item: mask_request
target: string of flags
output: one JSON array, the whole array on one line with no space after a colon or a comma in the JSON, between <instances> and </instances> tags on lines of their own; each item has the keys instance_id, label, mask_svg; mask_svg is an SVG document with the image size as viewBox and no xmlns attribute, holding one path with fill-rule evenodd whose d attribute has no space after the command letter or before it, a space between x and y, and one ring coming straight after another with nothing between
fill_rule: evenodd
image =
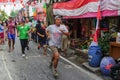
<instances>
[{"instance_id":1,"label":"string of flags","mask_svg":"<svg viewBox=\"0 0 120 80\"><path fill-rule=\"evenodd\" d=\"M25 5L26 7L26 3L28 6L35 6L39 3L35 0L33 1L25 0L0 0L0 5L4 5L2 6L6 7L6 5L10 5L13 4L15 8L17 4L20 3L24 9ZM43 12L46 13L46 3L44 3L42 9L43 7ZM46 0L43 1L46 2ZM41 1L40 0L40 2L41 2ZM36 8L37 8L37 7L36 6Z\"/></svg>"},{"instance_id":2,"label":"string of flags","mask_svg":"<svg viewBox=\"0 0 120 80\"><path fill-rule=\"evenodd\" d=\"M15 8L18 3L20 3L24 8L25 6L26 3L24 3L28 0L0 0L0 5L4 5L2 6L6 7L6 5L10 5L13 4L14 6ZM29 5L29 4L28 3L28 5Z\"/></svg>"}]
</instances>

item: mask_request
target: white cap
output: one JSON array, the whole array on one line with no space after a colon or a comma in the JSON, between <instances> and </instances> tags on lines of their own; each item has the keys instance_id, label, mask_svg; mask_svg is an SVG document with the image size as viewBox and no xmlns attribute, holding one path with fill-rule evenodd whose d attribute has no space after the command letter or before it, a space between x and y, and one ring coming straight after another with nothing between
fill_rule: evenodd
<instances>
[{"instance_id":1,"label":"white cap","mask_svg":"<svg viewBox=\"0 0 120 80\"><path fill-rule=\"evenodd\" d=\"M61 19L61 16L55 16L55 19Z\"/></svg>"}]
</instances>

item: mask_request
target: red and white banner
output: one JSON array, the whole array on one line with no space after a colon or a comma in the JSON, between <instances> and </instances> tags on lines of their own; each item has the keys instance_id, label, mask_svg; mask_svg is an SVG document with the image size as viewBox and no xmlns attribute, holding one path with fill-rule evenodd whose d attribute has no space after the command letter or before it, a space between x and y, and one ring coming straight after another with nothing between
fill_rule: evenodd
<instances>
[{"instance_id":1,"label":"red and white banner","mask_svg":"<svg viewBox=\"0 0 120 80\"><path fill-rule=\"evenodd\" d=\"M53 5L53 11L54 15L59 15L66 16L66 18L80 18L91 17L95 17L97 16L97 12L99 4L99 1L100 1L100 5L101 15L104 16L116 16L120 15L120 0L71 0L71 1L66 2L56 3Z\"/></svg>"},{"instance_id":2,"label":"red and white banner","mask_svg":"<svg viewBox=\"0 0 120 80\"><path fill-rule=\"evenodd\" d=\"M53 11L55 15L70 16L76 16L84 14L88 12L97 12L98 6L97 8L98 4L98 0L73 0L71 1L66 2L56 3L54 4L53 7L54 8Z\"/></svg>"},{"instance_id":3,"label":"red and white banner","mask_svg":"<svg viewBox=\"0 0 120 80\"><path fill-rule=\"evenodd\" d=\"M116 16L120 15L120 0L101 0L101 5L100 3L101 11L101 15L104 16Z\"/></svg>"}]
</instances>

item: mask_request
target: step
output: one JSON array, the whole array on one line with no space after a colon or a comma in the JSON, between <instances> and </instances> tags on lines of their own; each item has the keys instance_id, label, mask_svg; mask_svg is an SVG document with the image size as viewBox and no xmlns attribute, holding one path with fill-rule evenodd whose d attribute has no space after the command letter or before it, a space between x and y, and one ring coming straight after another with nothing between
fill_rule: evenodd
<instances>
[{"instance_id":1,"label":"step","mask_svg":"<svg viewBox=\"0 0 120 80\"><path fill-rule=\"evenodd\" d=\"M100 71L100 67L91 67L88 62L84 62L82 65L89 70L95 73Z\"/></svg>"}]
</instances>

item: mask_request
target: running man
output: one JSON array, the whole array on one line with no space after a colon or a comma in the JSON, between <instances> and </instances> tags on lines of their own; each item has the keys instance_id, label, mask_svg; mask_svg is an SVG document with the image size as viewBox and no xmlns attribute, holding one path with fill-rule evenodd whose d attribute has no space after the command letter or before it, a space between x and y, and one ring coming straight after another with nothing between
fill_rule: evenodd
<instances>
[{"instance_id":1,"label":"running man","mask_svg":"<svg viewBox=\"0 0 120 80\"><path fill-rule=\"evenodd\" d=\"M43 37L40 36L39 38L40 39L39 42L42 47L44 48L44 53L43 53L44 55L48 55L46 54L46 50L47 50L47 33L46 32L47 23L46 22L43 22L43 24L41 28L40 32L39 32L41 35L44 35ZM41 39L40 38L41 38Z\"/></svg>"},{"instance_id":2,"label":"running man","mask_svg":"<svg viewBox=\"0 0 120 80\"><path fill-rule=\"evenodd\" d=\"M46 22L43 22L43 23L42 27L39 20L38 19L38 24L36 25L36 29L38 37L39 44L38 49L41 47L45 48L44 49L44 53L42 54L46 55L46 51L47 47L46 43L47 39L46 32Z\"/></svg>"},{"instance_id":3,"label":"running man","mask_svg":"<svg viewBox=\"0 0 120 80\"><path fill-rule=\"evenodd\" d=\"M50 40L49 38L49 45L53 53L52 60L50 66L51 67L53 67L54 75L57 76L58 75L57 71L57 67L59 59L59 55L60 55L58 51L58 50L61 46L61 39L63 34L68 35L69 35L67 28L63 25L61 25L61 18L58 16L56 16L55 19L55 24L51 25L46 28L47 33L48 32Z\"/></svg>"},{"instance_id":4,"label":"running man","mask_svg":"<svg viewBox=\"0 0 120 80\"><path fill-rule=\"evenodd\" d=\"M38 49L40 49L41 45L40 44L41 39L40 41L41 37L42 37L44 36L40 34L41 30L41 23L38 19L36 26L35 25L36 31L36 33L38 37L38 43L39 41L38 45Z\"/></svg>"},{"instance_id":5,"label":"running man","mask_svg":"<svg viewBox=\"0 0 120 80\"><path fill-rule=\"evenodd\" d=\"M12 17L9 17L8 25L7 30L8 41L9 51L10 53L13 49L14 51L15 39L15 23ZM11 47L12 47L12 48L11 49Z\"/></svg>"},{"instance_id":6,"label":"running man","mask_svg":"<svg viewBox=\"0 0 120 80\"><path fill-rule=\"evenodd\" d=\"M20 37L21 48L22 52L22 56L25 57L25 48L26 48L28 44L28 40L30 31L30 27L27 25L25 25L25 21L23 20L21 24L21 26L20 24L17 28L18 32L19 39Z\"/></svg>"}]
</instances>

